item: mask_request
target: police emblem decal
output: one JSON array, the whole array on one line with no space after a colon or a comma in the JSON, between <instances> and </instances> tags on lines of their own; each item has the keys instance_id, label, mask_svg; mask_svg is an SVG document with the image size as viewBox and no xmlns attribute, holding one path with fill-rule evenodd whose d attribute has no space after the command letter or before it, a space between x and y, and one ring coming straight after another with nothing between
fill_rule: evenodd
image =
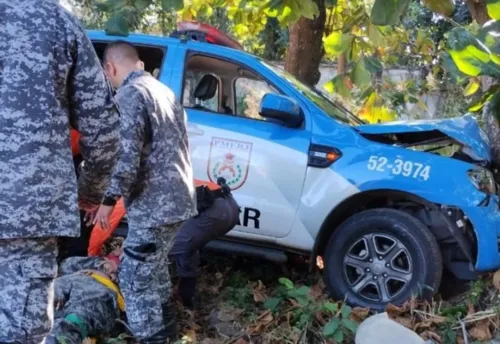
<instances>
[{"instance_id":1,"label":"police emblem decal","mask_svg":"<svg viewBox=\"0 0 500 344\"><path fill-rule=\"evenodd\" d=\"M207 169L207 173L210 181L215 183L218 177L223 177L226 181L231 190L235 190L241 187L247 179L249 168L252 149L252 143L223 138L213 137L211 143Z\"/></svg>"}]
</instances>

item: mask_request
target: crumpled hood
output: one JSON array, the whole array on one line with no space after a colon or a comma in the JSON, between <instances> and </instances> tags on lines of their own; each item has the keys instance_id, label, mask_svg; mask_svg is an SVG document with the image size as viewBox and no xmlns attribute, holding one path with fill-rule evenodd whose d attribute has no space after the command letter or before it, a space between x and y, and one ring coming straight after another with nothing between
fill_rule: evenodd
<instances>
[{"instance_id":1,"label":"crumpled hood","mask_svg":"<svg viewBox=\"0 0 500 344\"><path fill-rule=\"evenodd\" d=\"M355 129L364 134L392 134L416 132L434 131L437 130L459 142L468 148L470 154L474 155L477 160L482 160L491 161L491 150L488 138L484 132L480 127L476 119L472 115L468 114L461 117L449 118L450 119L427 120L403 121L389 122L377 124L368 124L356 126Z\"/></svg>"}]
</instances>

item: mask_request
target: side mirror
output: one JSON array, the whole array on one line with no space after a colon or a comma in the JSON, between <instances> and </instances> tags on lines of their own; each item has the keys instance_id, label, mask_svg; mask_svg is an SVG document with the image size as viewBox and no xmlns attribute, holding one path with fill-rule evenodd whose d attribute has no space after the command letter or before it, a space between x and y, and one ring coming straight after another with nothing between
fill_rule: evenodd
<instances>
[{"instance_id":1,"label":"side mirror","mask_svg":"<svg viewBox=\"0 0 500 344\"><path fill-rule=\"evenodd\" d=\"M263 117L272 121L282 123L289 127L298 127L302 124L303 118L303 114L301 109L298 104L294 99L272 93L266 93L261 101L259 114Z\"/></svg>"}]
</instances>

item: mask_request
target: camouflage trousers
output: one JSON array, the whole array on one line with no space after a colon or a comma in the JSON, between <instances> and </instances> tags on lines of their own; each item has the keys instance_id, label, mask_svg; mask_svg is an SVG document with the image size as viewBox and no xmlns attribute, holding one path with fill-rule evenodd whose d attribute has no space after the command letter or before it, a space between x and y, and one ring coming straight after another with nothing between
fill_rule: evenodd
<instances>
[{"instance_id":1,"label":"camouflage trousers","mask_svg":"<svg viewBox=\"0 0 500 344\"><path fill-rule=\"evenodd\" d=\"M0 240L0 343L22 343L33 344L43 343L53 324L53 303L54 279L57 274L57 237L45 238L15 239Z\"/></svg>"},{"instance_id":2,"label":"camouflage trousers","mask_svg":"<svg viewBox=\"0 0 500 344\"><path fill-rule=\"evenodd\" d=\"M168 255L178 231L183 222L177 224L155 228L130 228L123 246L123 254L118 273L120 288L125 300L127 319L130 328L137 339L145 339L154 335L164 329L164 324L162 308L162 304L167 302L173 292L168 267Z\"/></svg>"}]
</instances>

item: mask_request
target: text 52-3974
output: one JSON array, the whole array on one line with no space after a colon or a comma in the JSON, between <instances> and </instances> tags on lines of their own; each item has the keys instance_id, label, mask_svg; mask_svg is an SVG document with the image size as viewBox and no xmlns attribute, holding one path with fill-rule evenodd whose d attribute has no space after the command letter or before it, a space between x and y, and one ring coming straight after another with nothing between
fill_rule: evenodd
<instances>
[{"instance_id":1,"label":"text 52-3974","mask_svg":"<svg viewBox=\"0 0 500 344\"><path fill-rule=\"evenodd\" d=\"M410 178L421 179L425 181L429 179L431 171L431 166L429 165L407 160L405 160L398 158L390 161L387 157L381 156L371 156L368 160L367 165L368 170L380 172L388 172L394 175L399 175Z\"/></svg>"}]
</instances>

